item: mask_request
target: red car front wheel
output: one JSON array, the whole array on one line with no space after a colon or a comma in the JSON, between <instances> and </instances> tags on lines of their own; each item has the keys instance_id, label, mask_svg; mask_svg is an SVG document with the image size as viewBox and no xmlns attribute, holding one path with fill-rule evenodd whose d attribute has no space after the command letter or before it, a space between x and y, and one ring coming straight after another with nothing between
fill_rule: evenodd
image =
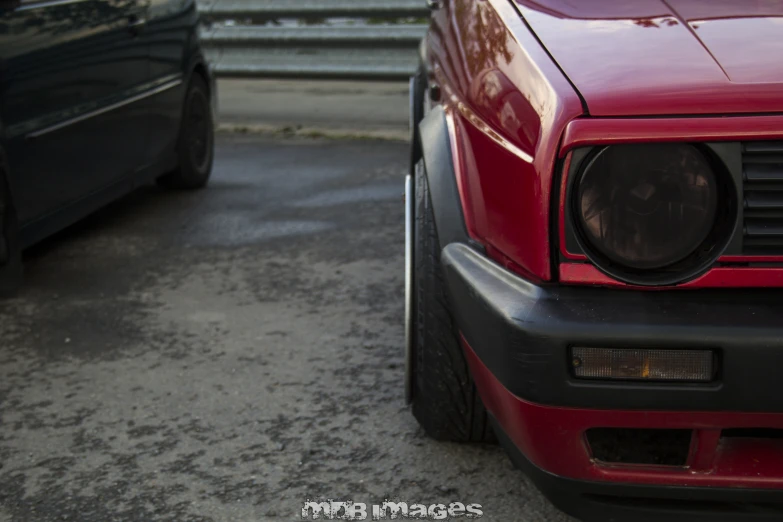
<instances>
[{"instance_id":1,"label":"red car front wheel","mask_svg":"<svg viewBox=\"0 0 783 522\"><path fill-rule=\"evenodd\" d=\"M406 367L408 374L407 391L414 416L427 434L435 439L463 442L486 442L495 440L488 423L487 414L469 372L468 366L450 312L440 261L441 246L438 239L423 160L419 161L415 170L415 179L412 184L413 194L407 194L412 200L413 217L406 233L413 248L408 253L410 260L408 278L410 282L407 298L408 342Z\"/></svg>"}]
</instances>

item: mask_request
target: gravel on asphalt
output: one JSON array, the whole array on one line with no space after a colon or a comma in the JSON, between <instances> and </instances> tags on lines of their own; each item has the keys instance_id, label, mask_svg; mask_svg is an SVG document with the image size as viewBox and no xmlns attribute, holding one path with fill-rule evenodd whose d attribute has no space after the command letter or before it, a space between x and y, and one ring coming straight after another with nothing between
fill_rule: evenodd
<instances>
[{"instance_id":1,"label":"gravel on asphalt","mask_svg":"<svg viewBox=\"0 0 783 522\"><path fill-rule=\"evenodd\" d=\"M0 521L213 521L300 520L304 500L334 498L370 503L391 499L427 503L459 501L482 504L486 521L566 521L527 481L498 447L445 444L425 438L403 401L403 182L408 154L405 144L367 141L290 140L248 135L219 137L213 182L206 191L174 193L149 186L30 250L26 256L26 281L20 296L0 304Z\"/></svg>"}]
</instances>

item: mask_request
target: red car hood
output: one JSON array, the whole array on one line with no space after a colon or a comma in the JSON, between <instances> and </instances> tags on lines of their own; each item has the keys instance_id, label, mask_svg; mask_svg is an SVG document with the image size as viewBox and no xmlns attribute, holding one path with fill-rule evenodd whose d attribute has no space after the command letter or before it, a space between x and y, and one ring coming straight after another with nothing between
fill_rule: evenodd
<instances>
[{"instance_id":1,"label":"red car hood","mask_svg":"<svg viewBox=\"0 0 783 522\"><path fill-rule=\"evenodd\" d=\"M583 97L592 116L607 116L754 113L783 112L783 0L539 0L516 0L523 17Z\"/></svg>"}]
</instances>

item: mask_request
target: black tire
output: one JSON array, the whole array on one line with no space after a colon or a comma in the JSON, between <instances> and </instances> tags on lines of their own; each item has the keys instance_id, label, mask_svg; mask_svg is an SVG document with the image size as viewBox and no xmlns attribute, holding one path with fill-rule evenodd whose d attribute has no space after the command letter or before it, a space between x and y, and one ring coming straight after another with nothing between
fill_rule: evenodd
<instances>
[{"instance_id":1,"label":"black tire","mask_svg":"<svg viewBox=\"0 0 783 522\"><path fill-rule=\"evenodd\" d=\"M18 229L17 216L10 188L9 179L10 173L3 149L0 147L0 298L6 298L15 296L23 283L23 264L21 247L18 240Z\"/></svg>"},{"instance_id":2,"label":"black tire","mask_svg":"<svg viewBox=\"0 0 783 522\"><path fill-rule=\"evenodd\" d=\"M423 160L417 164L414 184L415 204L413 283L412 386L412 412L426 433L437 440L464 442L494 442L495 438L488 421L486 410L479 396L469 370L450 311L440 260L441 250L434 221L434 217Z\"/></svg>"},{"instance_id":3,"label":"black tire","mask_svg":"<svg viewBox=\"0 0 783 522\"><path fill-rule=\"evenodd\" d=\"M199 74L194 74L185 94L179 135L177 144L178 166L176 170L166 174L158 179L159 184L167 188L193 190L202 188L206 186L211 175L214 156L214 125L208 87L203 78Z\"/></svg>"}]
</instances>

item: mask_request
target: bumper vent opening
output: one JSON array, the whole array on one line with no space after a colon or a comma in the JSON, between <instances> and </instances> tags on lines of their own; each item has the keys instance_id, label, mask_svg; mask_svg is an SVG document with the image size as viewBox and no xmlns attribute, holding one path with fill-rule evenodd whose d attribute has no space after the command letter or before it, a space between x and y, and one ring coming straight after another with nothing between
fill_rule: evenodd
<instances>
[{"instance_id":1,"label":"bumper vent opening","mask_svg":"<svg viewBox=\"0 0 783 522\"><path fill-rule=\"evenodd\" d=\"M593 457L599 462L611 464L628 464L670 466L686 466L688 458L692 434L692 430L660 429L595 428L587 430L586 435Z\"/></svg>"},{"instance_id":2,"label":"bumper vent opening","mask_svg":"<svg viewBox=\"0 0 783 522\"><path fill-rule=\"evenodd\" d=\"M724 438L743 438L766 439L783 439L783 429L763 428L734 428L730 429L726 429L722 430L721 437Z\"/></svg>"},{"instance_id":3,"label":"bumper vent opening","mask_svg":"<svg viewBox=\"0 0 783 522\"><path fill-rule=\"evenodd\" d=\"M773 142L747 142L742 144L744 208L743 239L743 253L747 255L783 255L783 140Z\"/></svg>"}]
</instances>

